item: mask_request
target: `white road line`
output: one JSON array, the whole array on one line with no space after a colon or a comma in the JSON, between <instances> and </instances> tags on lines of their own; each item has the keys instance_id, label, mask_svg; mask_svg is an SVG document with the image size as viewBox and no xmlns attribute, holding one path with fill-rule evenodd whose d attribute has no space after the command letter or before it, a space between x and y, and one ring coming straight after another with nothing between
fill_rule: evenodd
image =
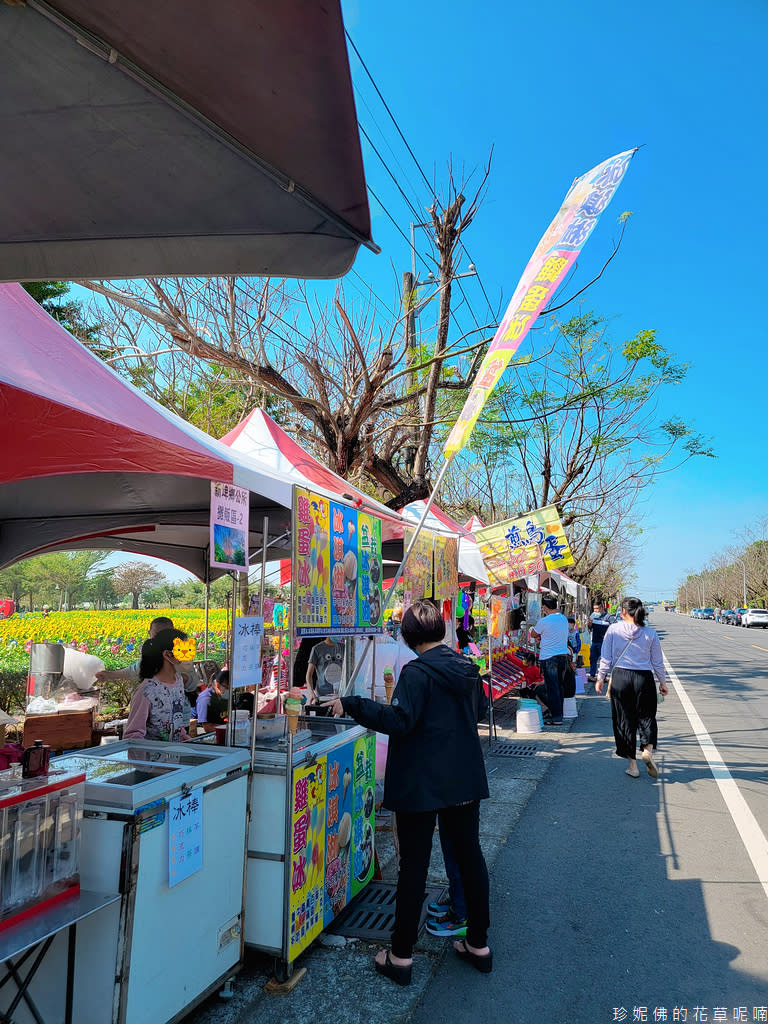
<instances>
[{"instance_id":1,"label":"white road line","mask_svg":"<svg viewBox=\"0 0 768 1024\"><path fill-rule=\"evenodd\" d=\"M751 646L756 649L768 652L768 648L761 647L757 645L753 644Z\"/></svg>"},{"instance_id":2,"label":"white road line","mask_svg":"<svg viewBox=\"0 0 768 1024\"><path fill-rule=\"evenodd\" d=\"M666 669L717 784L755 869L759 880L768 898L768 841L732 776L677 675L664 654Z\"/></svg>"}]
</instances>

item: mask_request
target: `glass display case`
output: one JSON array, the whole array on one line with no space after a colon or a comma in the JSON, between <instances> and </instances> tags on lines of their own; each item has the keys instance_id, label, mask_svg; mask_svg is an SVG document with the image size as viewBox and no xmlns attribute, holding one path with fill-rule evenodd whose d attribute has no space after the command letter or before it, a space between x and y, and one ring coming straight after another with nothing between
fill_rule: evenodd
<instances>
[{"instance_id":1,"label":"glass display case","mask_svg":"<svg viewBox=\"0 0 768 1024\"><path fill-rule=\"evenodd\" d=\"M33 779L22 779L15 769L0 773L0 929L7 928L34 909L41 909L66 896L79 892L79 845L83 812L85 775L77 771L53 771L48 775Z\"/></svg>"}]
</instances>

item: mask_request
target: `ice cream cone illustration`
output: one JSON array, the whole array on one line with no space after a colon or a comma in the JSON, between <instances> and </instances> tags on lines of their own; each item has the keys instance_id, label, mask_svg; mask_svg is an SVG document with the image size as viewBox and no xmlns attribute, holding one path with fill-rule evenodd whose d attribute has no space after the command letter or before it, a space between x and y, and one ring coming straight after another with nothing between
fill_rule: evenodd
<instances>
[{"instance_id":1,"label":"ice cream cone illustration","mask_svg":"<svg viewBox=\"0 0 768 1024\"><path fill-rule=\"evenodd\" d=\"M295 734L297 730L299 716L302 705L301 701L294 698L286 698L284 705L284 711L287 718L289 730L291 734Z\"/></svg>"},{"instance_id":2,"label":"ice cream cone illustration","mask_svg":"<svg viewBox=\"0 0 768 1024\"><path fill-rule=\"evenodd\" d=\"M385 666L383 673L387 702L390 705L395 686L395 678L393 669L389 666Z\"/></svg>"},{"instance_id":3,"label":"ice cream cone illustration","mask_svg":"<svg viewBox=\"0 0 768 1024\"><path fill-rule=\"evenodd\" d=\"M342 782L343 786L343 790L342 805L343 806L345 801L348 788L351 782L352 776L351 770L347 767L344 772Z\"/></svg>"}]
</instances>

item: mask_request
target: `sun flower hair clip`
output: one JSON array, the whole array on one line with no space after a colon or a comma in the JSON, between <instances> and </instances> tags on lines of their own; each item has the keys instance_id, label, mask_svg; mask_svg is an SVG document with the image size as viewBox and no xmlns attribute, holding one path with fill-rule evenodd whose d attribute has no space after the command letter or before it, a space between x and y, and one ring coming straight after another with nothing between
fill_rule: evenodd
<instances>
[{"instance_id":1,"label":"sun flower hair clip","mask_svg":"<svg viewBox=\"0 0 768 1024\"><path fill-rule=\"evenodd\" d=\"M172 652L175 659L182 662L190 661L194 659L196 655L196 641L193 637L185 641L177 637L174 639Z\"/></svg>"}]
</instances>

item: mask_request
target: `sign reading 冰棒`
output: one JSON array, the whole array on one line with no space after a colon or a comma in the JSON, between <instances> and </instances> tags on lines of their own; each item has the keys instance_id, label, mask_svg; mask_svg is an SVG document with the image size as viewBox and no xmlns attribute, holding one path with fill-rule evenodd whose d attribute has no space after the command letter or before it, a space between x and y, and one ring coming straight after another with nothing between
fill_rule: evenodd
<instances>
[{"instance_id":1,"label":"sign reading \u51b0\u68d2","mask_svg":"<svg viewBox=\"0 0 768 1024\"><path fill-rule=\"evenodd\" d=\"M173 887L201 869L203 865L203 788L197 788L185 794L169 799L168 808L169 834L169 886Z\"/></svg>"},{"instance_id":2,"label":"sign reading \u51b0\u68d2","mask_svg":"<svg viewBox=\"0 0 768 1024\"><path fill-rule=\"evenodd\" d=\"M264 619L260 616L240 616L235 619L232 637L233 643L231 674L231 684L234 688L261 684L261 665L262 643L264 632Z\"/></svg>"}]
</instances>

